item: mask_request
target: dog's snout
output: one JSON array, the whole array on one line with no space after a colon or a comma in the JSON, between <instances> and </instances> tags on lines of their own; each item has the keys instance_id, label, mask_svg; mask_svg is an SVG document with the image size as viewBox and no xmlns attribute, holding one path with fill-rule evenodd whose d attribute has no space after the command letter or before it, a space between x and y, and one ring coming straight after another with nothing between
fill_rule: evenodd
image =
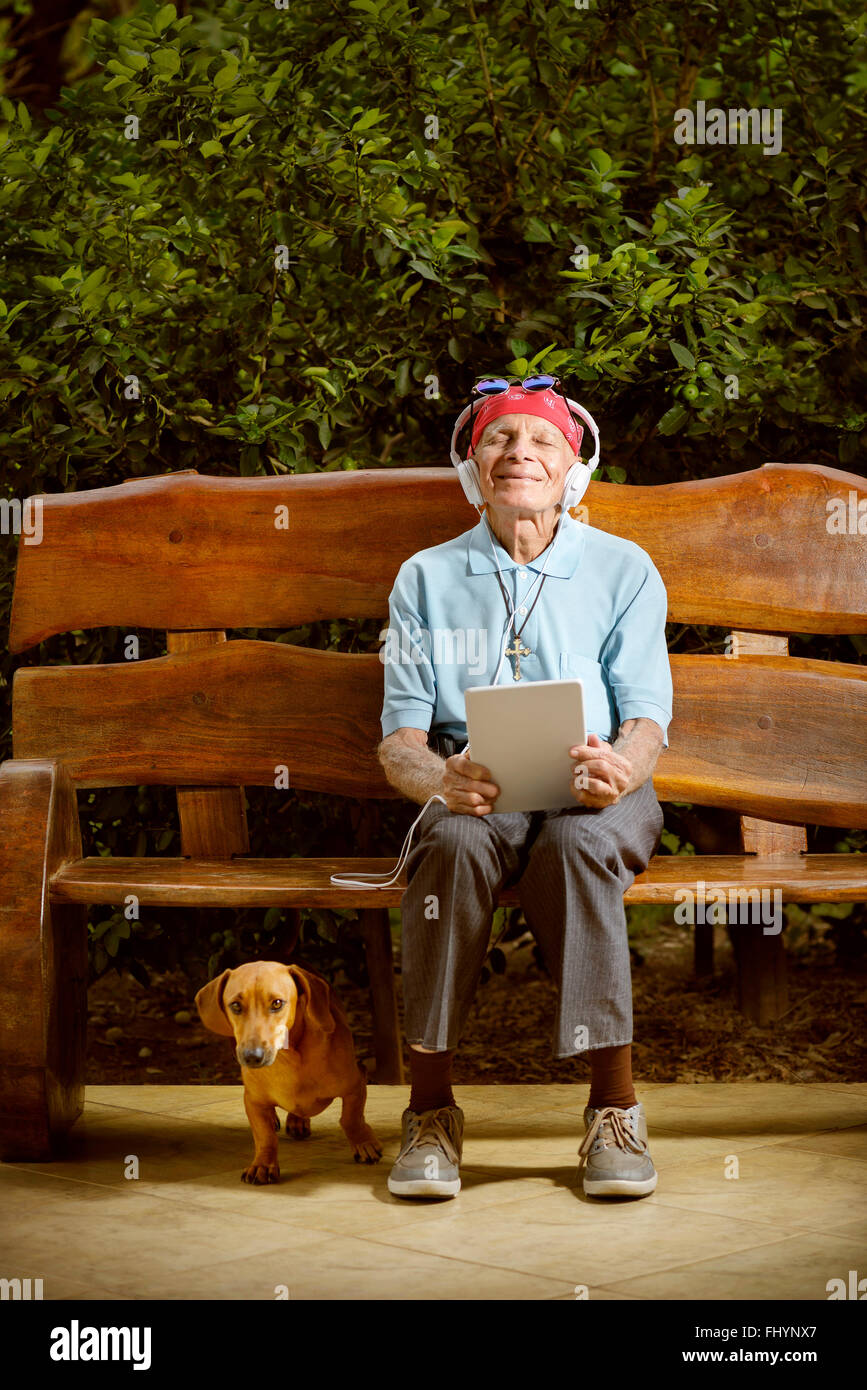
<instances>
[{"instance_id":1,"label":"dog's snout","mask_svg":"<svg viewBox=\"0 0 867 1390\"><path fill-rule=\"evenodd\" d=\"M265 1058L265 1048L261 1046L247 1047L241 1050L241 1058L243 1066L252 1067L257 1067L263 1065Z\"/></svg>"}]
</instances>

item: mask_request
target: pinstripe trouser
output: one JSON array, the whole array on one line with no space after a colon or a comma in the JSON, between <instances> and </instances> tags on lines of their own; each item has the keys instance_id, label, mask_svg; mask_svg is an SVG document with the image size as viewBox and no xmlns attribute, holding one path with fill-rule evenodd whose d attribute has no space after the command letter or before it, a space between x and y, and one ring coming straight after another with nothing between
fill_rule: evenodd
<instances>
[{"instance_id":1,"label":"pinstripe trouser","mask_svg":"<svg viewBox=\"0 0 867 1390\"><path fill-rule=\"evenodd\" d=\"M557 1059L633 1041L631 972L623 894L648 863L659 844L664 818L650 779L612 806L596 809L575 805L563 810L528 813L492 813L481 818L452 812L440 802L431 803L419 824L407 863L407 887L402 898L402 977L407 1041L438 1051L456 1049L463 1032L489 944L492 917L499 889L516 884L524 916L559 992L551 1052ZM458 750L453 739L431 734L428 745L445 757Z\"/></svg>"}]
</instances>

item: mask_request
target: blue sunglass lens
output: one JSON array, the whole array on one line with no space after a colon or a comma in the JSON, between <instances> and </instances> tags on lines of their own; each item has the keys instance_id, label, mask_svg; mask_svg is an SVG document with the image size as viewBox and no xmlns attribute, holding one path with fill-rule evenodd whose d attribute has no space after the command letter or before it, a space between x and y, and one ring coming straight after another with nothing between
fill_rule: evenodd
<instances>
[{"instance_id":1,"label":"blue sunglass lens","mask_svg":"<svg viewBox=\"0 0 867 1390\"><path fill-rule=\"evenodd\" d=\"M502 378L491 378L476 383L474 389L478 394L499 394L508 390L511 383Z\"/></svg>"},{"instance_id":2,"label":"blue sunglass lens","mask_svg":"<svg viewBox=\"0 0 867 1390\"><path fill-rule=\"evenodd\" d=\"M536 390L545 389L553 386L556 382L556 378L549 375L541 375L527 378L522 383L525 390Z\"/></svg>"}]
</instances>

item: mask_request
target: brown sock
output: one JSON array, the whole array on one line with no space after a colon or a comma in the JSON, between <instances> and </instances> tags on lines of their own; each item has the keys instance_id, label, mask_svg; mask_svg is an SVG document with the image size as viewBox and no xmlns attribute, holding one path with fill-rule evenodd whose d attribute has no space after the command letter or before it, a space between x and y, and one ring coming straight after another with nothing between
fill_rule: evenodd
<instances>
[{"instance_id":1,"label":"brown sock","mask_svg":"<svg viewBox=\"0 0 867 1390\"><path fill-rule=\"evenodd\" d=\"M455 1104L451 1083L451 1072L454 1050L431 1053L423 1053L409 1047L410 1065L411 1093L408 1107L416 1113L439 1108Z\"/></svg>"},{"instance_id":2,"label":"brown sock","mask_svg":"<svg viewBox=\"0 0 867 1390\"><path fill-rule=\"evenodd\" d=\"M632 1078L631 1055L631 1044L624 1045L591 1050L589 1054L591 1069L591 1086L589 1104L591 1108L597 1109L610 1105L629 1109L637 1103Z\"/></svg>"}]
</instances>

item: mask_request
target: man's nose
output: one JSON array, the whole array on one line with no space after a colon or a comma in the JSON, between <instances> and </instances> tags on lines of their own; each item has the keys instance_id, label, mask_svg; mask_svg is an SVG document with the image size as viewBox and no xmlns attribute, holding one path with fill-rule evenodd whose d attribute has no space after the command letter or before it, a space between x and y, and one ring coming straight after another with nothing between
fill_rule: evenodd
<instances>
[{"instance_id":1,"label":"man's nose","mask_svg":"<svg viewBox=\"0 0 867 1390\"><path fill-rule=\"evenodd\" d=\"M531 452L530 437L522 435L514 438L507 448L506 457L509 458L523 459Z\"/></svg>"}]
</instances>

